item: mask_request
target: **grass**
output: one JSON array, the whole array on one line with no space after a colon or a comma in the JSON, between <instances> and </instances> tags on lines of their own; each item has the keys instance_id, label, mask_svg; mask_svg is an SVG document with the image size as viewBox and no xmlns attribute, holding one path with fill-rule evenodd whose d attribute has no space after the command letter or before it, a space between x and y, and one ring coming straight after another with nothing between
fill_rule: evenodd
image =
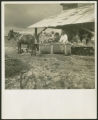
<instances>
[{"instance_id":1,"label":"grass","mask_svg":"<svg viewBox=\"0 0 98 120\"><path fill-rule=\"evenodd\" d=\"M20 61L22 60L12 58L6 55L5 58L5 75L8 79L8 77L12 77L19 74L21 71L26 70L29 68L26 64L23 63L25 62Z\"/></svg>"}]
</instances>

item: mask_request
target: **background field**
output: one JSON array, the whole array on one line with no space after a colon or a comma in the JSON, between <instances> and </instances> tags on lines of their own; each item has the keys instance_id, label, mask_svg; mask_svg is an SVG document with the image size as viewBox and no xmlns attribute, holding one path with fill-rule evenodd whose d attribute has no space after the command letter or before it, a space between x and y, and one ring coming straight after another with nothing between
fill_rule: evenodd
<instances>
[{"instance_id":1,"label":"background field","mask_svg":"<svg viewBox=\"0 0 98 120\"><path fill-rule=\"evenodd\" d=\"M54 54L52 55L48 54L44 54L35 56L31 56L30 53L17 54L17 46L16 42L12 40L10 41L8 41L5 37L5 77L6 75L5 82L5 88L8 89L90 89L95 88L95 61L94 56L84 56L74 55L66 56L63 54Z\"/></svg>"}]
</instances>

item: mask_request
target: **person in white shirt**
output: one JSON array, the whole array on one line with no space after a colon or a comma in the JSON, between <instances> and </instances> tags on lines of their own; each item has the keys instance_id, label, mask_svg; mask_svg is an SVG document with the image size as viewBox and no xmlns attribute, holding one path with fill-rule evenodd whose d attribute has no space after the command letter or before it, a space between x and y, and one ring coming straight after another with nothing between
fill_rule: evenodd
<instances>
[{"instance_id":1,"label":"person in white shirt","mask_svg":"<svg viewBox=\"0 0 98 120\"><path fill-rule=\"evenodd\" d=\"M60 43L67 44L68 42L68 37L64 30L63 29L60 40L59 41Z\"/></svg>"},{"instance_id":2,"label":"person in white shirt","mask_svg":"<svg viewBox=\"0 0 98 120\"><path fill-rule=\"evenodd\" d=\"M51 37L49 39L50 42L53 42L54 40L54 31L51 32Z\"/></svg>"}]
</instances>

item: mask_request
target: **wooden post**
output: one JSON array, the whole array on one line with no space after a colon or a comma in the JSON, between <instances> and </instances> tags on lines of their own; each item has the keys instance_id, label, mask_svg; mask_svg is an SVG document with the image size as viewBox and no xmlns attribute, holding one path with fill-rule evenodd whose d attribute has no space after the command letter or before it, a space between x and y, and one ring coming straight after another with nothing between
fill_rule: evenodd
<instances>
[{"instance_id":1,"label":"wooden post","mask_svg":"<svg viewBox=\"0 0 98 120\"><path fill-rule=\"evenodd\" d=\"M35 37L37 41L38 44L38 39L37 32L37 28L35 28Z\"/></svg>"},{"instance_id":2,"label":"wooden post","mask_svg":"<svg viewBox=\"0 0 98 120\"><path fill-rule=\"evenodd\" d=\"M70 50L69 54L71 54L71 44L70 46Z\"/></svg>"},{"instance_id":3,"label":"wooden post","mask_svg":"<svg viewBox=\"0 0 98 120\"><path fill-rule=\"evenodd\" d=\"M64 50L65 56L67 54L66 47L66 43L64 46Z\"/></svg>"},{"instance_id":4,"label":"wooden post","mask_svg":"<svg viewBox=\"0 0 98 120\"><path fill-rule=\"evenodd\" d=\"M71 45L69 44L65 44L65 49L64 47L65 55L70 55L71 53Z\"/></svg>"},{"instance_id":5,"label":"wooden post","mask_svg":"<svg viewBox=\"0 0 98 120\"><path fill-rule=\"evenodd\" d=\"M53 44L51 44L51 54L53 54Z\"/></svg>"},{"instance_id":6,"label":"wooden post","mask_svg":"<svg viewBox=\"0 0 98 120\"><path fill-rule=\"evenodd\" d=\"M41 54L40 47L40 43L39 46L39 54Z\"/></svg>"},{"instance_id":7,"label":"wooden post","mask_svg":"<svg viewBox=\"0 0 98 120\"><path fill-rule=\"evenodd\" d=\"M39 50L39 37L37 32L37 28L35 28L35 37L37 41L35 43L37 46L38 52Z\"/></svg>"}]
</instances>

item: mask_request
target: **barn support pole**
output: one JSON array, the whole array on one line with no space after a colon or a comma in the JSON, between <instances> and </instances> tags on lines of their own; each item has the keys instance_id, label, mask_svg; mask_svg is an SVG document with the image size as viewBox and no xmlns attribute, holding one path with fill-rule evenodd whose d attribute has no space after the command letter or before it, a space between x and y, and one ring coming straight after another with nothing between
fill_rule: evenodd
<instances>
[{"instance_id":1,"label":"barn support pole","mask_svg":"<svg viewBox=\"0 0 98 120\"><path fill-rule=\"evenodd\" d=\"M38 31L37 30L39 29L35 28L35 37L37 41L36 40L37 46L37 50L38 48L39 54L40 54L39 41Z\"/></svg>"},{"instance_id":2,"label":"barn support pole","mask_svg":"<svg viewBox=\"0 0 98 120\"><path fill-rule=\"evenodd\" d=\"M38 44L38 39L37 32L37 28L35 28L35 37L37 41Z\"/></svg>"}]
</instances>

